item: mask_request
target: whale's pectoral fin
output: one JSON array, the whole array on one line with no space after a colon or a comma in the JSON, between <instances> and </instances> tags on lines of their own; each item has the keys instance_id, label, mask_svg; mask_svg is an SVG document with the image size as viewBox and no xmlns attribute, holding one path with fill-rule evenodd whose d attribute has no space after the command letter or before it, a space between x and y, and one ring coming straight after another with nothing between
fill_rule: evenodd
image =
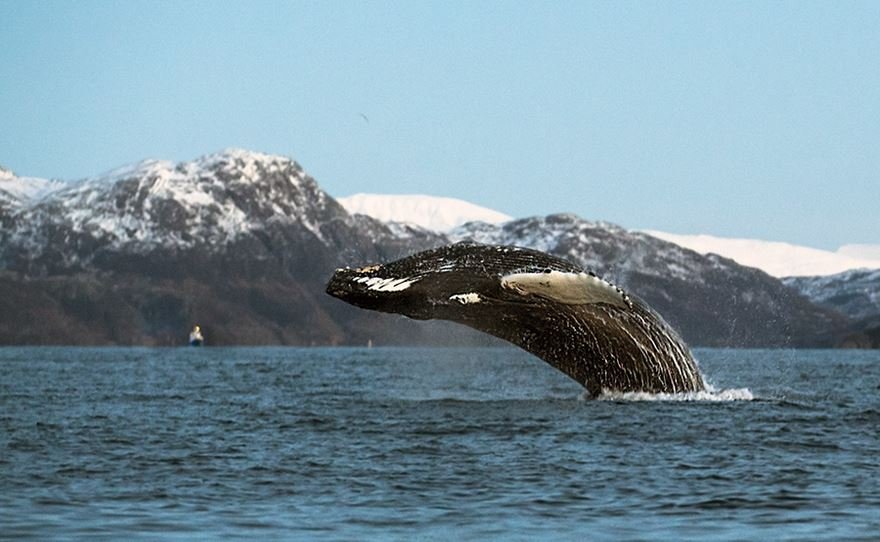
<instances>
[{"instance_id":1,"label":"whale's pectoral fin","mask_svg":"<svg viewBox=\"0 0 880 542\"><path fill-rule=\"evenodd\" d=\"M574 305L604 303L624 308L631 307L631 301L625 292L619 288L599 277L589 273L562 272L554 271L514 273L501 277L501 287L525 296L535 296L547 299L558 303Z\"/></svg>"}]
</instances>

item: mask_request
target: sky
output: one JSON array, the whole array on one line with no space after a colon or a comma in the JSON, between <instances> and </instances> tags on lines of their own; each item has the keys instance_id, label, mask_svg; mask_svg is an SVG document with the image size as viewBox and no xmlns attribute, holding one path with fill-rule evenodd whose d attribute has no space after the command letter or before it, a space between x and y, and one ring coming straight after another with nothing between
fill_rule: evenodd
<instances>
[{"instance_id":1,"label":"sky","mask_svg":"<svg viewBox=\"0 0 880 542\"><path fill-rule=\"evenodd\" d=\"M183 161L232 146L294 157L334 197L356 193L425 194L460 198L519 217L567 212L632 228L775 240L828 249L849 243L880 243L880 2L498 2L354 1L336 2L60 1L0 0L0 164L22 175L76 180L149 157Z\"/></svg>"}]
</instances>

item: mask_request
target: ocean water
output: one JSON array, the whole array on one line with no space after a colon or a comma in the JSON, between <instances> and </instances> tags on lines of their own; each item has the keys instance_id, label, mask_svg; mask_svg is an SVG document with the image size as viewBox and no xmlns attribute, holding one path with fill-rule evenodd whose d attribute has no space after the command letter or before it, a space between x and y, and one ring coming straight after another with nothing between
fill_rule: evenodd
<instances>
[{"instance_id":1,"label":"ocean water","mask_svg":"<svg viewBox=\"0 0 880 542\"><path fill-rule=\"evenodd\" d=\"M697 396L615 396L589 401L577 386L540 361L516 349L70 348L1 348L0 361L0 537L20 539L397 539L460 540L509 539L878 540L880 529L880 351L696 350L702 369L717 391Z\"/></svg>"}]
</instances>

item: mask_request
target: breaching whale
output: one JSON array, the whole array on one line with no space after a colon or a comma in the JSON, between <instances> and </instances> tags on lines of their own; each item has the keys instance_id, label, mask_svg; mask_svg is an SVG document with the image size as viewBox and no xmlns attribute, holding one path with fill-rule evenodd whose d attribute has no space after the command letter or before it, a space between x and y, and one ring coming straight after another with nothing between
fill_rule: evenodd
<instances>
[{"instance_id":1,"label":"breaching whale","mask_svg":"<svg viewBox=\"0 0 880 542\"><path fill-rule=\"evenodd\" d=\"M530 249L462 242L426 251L389 263L363 267L337 269L327 286L326 293L361 308L404 315L416 319L440 319L458 322L510 342L537 356L582 385L594 396L607 392L663 392L670 393L702 391L705 385L696 363L684 342L662 318L642 301L596 275L562 259Z\"/></svg>"}]
</instances>

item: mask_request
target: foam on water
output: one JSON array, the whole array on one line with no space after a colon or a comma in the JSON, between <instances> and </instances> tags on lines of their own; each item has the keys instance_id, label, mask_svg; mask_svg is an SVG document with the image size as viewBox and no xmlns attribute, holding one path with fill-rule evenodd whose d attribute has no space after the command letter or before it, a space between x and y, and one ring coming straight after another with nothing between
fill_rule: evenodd
<instances>
[{"instance_id":1,"label":"foam on water","mask_svg":"<svg viewBox=\"0 0 880 542\"><path fill-rule=\"evenodd\" d=\"M717 402L744 401L751 401L756 398L748 388L718 389L708 385L706 390L697 392L671 393L625 392L608 391L601 394L596 400L617 401L648 401Z\"/></svg>"}]
</instances>

